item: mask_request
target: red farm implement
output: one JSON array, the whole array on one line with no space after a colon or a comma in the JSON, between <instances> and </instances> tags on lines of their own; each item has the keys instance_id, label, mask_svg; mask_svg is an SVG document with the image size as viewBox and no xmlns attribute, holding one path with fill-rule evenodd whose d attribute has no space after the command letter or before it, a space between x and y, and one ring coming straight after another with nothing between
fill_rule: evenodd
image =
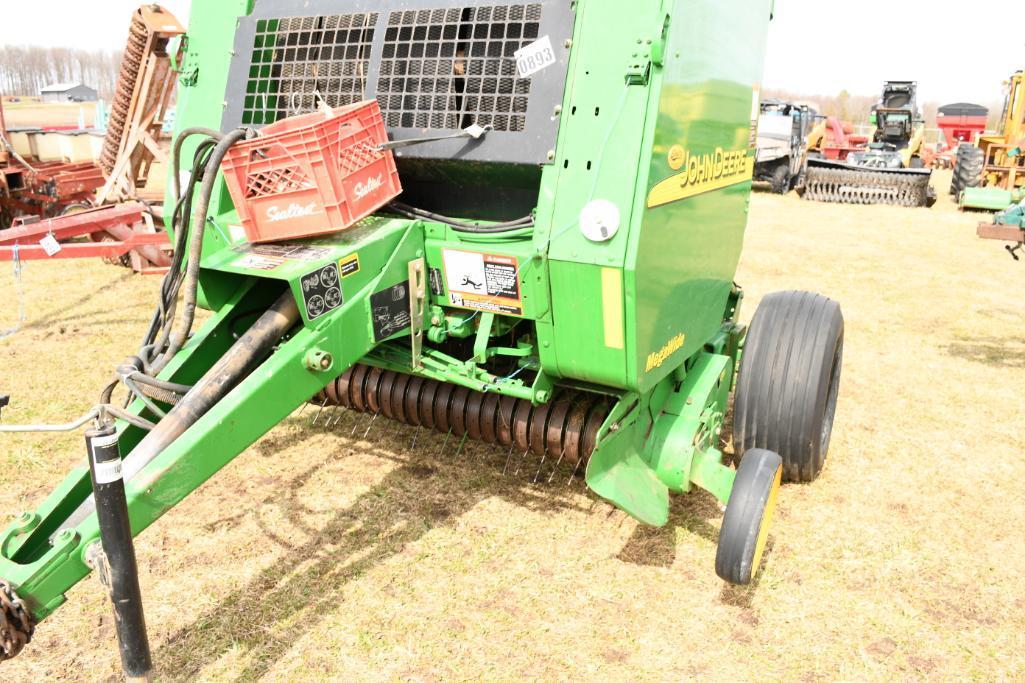
<instances>
[{"instance_id":1,"label":"red farm implement","mask_svg":"<svg viewBox=\"0 0 1025 683\"><path fill-rule=\"evenodd\" d=\"M865 150L868 143L868 137L855 135L853 125L847 122L843 122L834 117L828 117L820 121L809 135L809 153L831 161L846 161L849 154Z\"/></svg>"},{"instance_id":2,"label":"red farm implement","mask_svg":"<svg viewBox=\"0 0 1025 683\"><path fill-rule=\"evenodd\" d=\"M120 263L140 273L163 273L171 264L169 253L171 246L166 232L156 232L146 207L138 201L86 210L73 214L52 218L24 217L8 230L0 230L0 261L57 259L99 257L110 262Z\"/></svg>"},{"instance_id":3,"label":"red farm implement","mask_svg":"<svg viewBox=\"0 0 1025 683\"><path fill-rule=\"evenodd\" d=\"M958 149L962 143L974 143L986 130L989 112L987 108L978 105L966 103L960 103L943 106L939 109L937 117L937 125L943 134L943 140L939 144L936 155L933 160L933 166L940 168L953 168Z\"/></svg>"},{"instance_id":4,"label":"red farm implement","mask_svg":"<svg viewBox=\"0 0 1025 683\"><path fill-rule=\"evenodd\" d=\"M95 164L89 162L67 163L58 161L44 162L27 162L15 161L0 169L3 179L0 184L6 191L0 195L0 210L8 216L21 215L34 215L41 219L58 215L66 206L90 202L95 191L104 184L103 174Z\"/></svg>"}]
</instances>

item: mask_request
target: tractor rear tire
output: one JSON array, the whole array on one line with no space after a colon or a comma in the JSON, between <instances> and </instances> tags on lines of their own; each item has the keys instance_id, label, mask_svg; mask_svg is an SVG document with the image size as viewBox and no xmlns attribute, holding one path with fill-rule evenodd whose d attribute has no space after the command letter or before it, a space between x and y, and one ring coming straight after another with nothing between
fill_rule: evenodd
<instances>
[{"instance_id":1,"label":"tractor rear tire","mask_svg":"<svg viewBox=\"0 0 1025 683\"><path fill-rule=\"evenodd\" d=\"M753 449L745 454L738 469L726 508L719 536L716 557L716 572L719 577L732 584L745 585L751 583L759 568L770 529L783 470L783 459L774 452L762 449Z\"/></svg>"},{"instance_id":2,"label":"tractor rear tire","mask_svg":"<svg viewBox=\"0 0 1025 683\"><path fill-rule=\"evenodd\" d=\"M791 185L791 177L788 165L787 163L780 163L773 171L771 182L771 188L773 193L781 195L785 195L789 192Z\"/></svg>"},{"instance_id":3,"label":"tractor rear tire","mask_svg":"<svg viewBox=\"0 0 1025 683\"><path fill-rule=\"evenodd\" d=\"M961 144L958 149L951 186L951 194L957 198L964 190L981 186L983 182L983 174L985 162L985 155L983 151L974 145Z\"/></svg>"},{"instance_id":4,"label":"tractor rear tire","mask_svg":"<svg viewBox=\"0 0 1025 683\"><path fill-rule=\"evenodd\" d=\"M755 313L742 355L734 403L734 451L739 455L754 449L768 449L779 454L783 461L783 480L789 482L810 482L817 478L823 468L830 441L841 375L845 321L839 304L823 296L807 292L789 291L771 294L765 298Z\"/></svg>"}]
</instances>

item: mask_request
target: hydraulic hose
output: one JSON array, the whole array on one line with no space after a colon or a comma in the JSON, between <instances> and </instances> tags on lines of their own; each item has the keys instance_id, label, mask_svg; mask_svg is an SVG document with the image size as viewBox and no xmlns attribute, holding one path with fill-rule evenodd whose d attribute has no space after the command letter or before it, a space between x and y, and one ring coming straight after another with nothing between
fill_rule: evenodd
<instances>
[{"instance_id":1,"label":"hydraulic hose","mask_svg":"<svg viewBox=\"0 0 1025 683\"><path fill-rule=\"evenodd\" d=\"M272 348L299 320L300 314L294 298L290 291L286 291L277 300L217 362L173 409L147 434L124 460L123 471L124 480L129 481L212 408L233 388L270 352ZM74 528L96 508L94 500L90 495L55 533L66 528Z\"/></svg>"},{"instance_id":2,"label":"hydraulic hose","mask_svg":"<svg viewBox=\"0 0 1025 683\"><path fill-rule=\"evenodd\" d=\"M164 368L183 346L191 331L195 316L197 302L199 270L207 217L218 169L229 148L249 133L248 129L236 129L224 136L218 143L211 154L205 170L198 203L195 207L191 222L191 237L185 274L183 283L185 288L181 325L177 329L172 325L167 328L168 335L167 349L147 368L148 374L156 375ZM162 348L163 344L158 344L157 349Z\"/></svg>"},{"instance_id":3,"label":"hydraulic hose","mask_svg":"<svg viewBox=\"0 0 1025 683\"><path fill-rule=\"evenodd\" d=\"M215 140L220 141L224 136L218 131L209 128L201 127L190 127L180 132L172 145L172 170L173 168L172 180L173 196L179 199L181 195L180 180L180 154L184 141L189 137L197 134L204 135Z\"/></svg>"},{"instance_id":4,"label":"hydraulic hose","mask_svg":"<svg viewBox=\"0 0 1025 683\"><path fill-rule=\"evenodd\" d=\"M451 227L454 231L475 234L496 234L528 228L534 226L534 219L532 215L505 222L486 224L479 224L459 220L394 201L390 206L394 211L409 218L431 220Z\"/></svg>"},{"instance_id":5,"label":"hydraulic hose","mask_svg":"<svg viewBox=\"0 0 1025 683\"><path fill-rule=\"evenodd\" d=\"M171 218L171 223L175 230L175 242L172 262L162 282L158 304L140 349L139 356L142 360L141 369L149 369L155 357L166 347L182 281L184 277L182 270L189 230L188 219L191 215L194 186L201 178L209 160L210 153L216 144L215 139L206 139L197 146L189 179L189 187L183 196L179 187L176 196L176 202ZM176 170L179 166L180 144L176 144L172 152L172 164ZM203 132L208 129L194 128L182 132L184 136ZM155 343L158 335L161 335L160 344ZM174 177L178 181L179 173L175 170Z\"/></svg>"}]
</instances>

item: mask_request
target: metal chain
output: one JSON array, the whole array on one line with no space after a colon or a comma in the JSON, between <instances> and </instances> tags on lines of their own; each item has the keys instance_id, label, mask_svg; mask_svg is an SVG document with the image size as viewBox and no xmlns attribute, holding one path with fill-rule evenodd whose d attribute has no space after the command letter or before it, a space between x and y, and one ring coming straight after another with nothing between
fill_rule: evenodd
<instances>
[{"instance_id":1,"label":"metal chain","mask_svg":"<svg viewBox=\"0 0 1025 683\"><path fill-rule=\"evenodd\" d=\"M12 586L6 580L0 579L0 661L11 659L19 654L26 644L30 642L34 632L34 624L30 614L22 601L16 594Z\"/></svg>"}]
</instances>

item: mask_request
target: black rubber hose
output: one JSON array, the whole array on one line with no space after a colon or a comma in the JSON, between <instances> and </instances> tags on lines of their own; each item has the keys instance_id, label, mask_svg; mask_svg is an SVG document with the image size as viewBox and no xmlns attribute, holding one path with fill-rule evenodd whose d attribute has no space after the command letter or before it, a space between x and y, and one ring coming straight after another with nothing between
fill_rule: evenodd
<instances>
[{"instance_id":1,"label":"black rubber hose","mask_svg":"<svg viewBox=\"0 0 1025 683\"><path fill-rule=\"evenodd\" d=\"M390 206L394 211L409 218L430 220L444 224L459 232L478 234L489 234L506 232L523 229L534 225L534 216L528 216L506 222L486 224L482 225L459 220L397 202L393 202Z\"/></svg>"},{"instance_id":2,"label":"black rubber hose","mask_svg":"<svg viewBox=\"0 0 1025 683\"><path fill-rule=\"evenodd\" d=\"M159 389L184 395L188 393L193 387L191 386L160 380L141 373L132 375L132 380L142 385L148 385Z\"/></svg>"},{"instance_id":3,"label":"black rubber hose","mask_svg":"<svg viewBox=\"0 0 1025 683\"><path fill-rule=\"evenodd\" d=\"M192 389L139 443L123 461L123 477L127 482L200 419L259 364L280 340L301 319L298 308L291 291L285 291L275 302L223 356L208 370ZM74 528L95 509L95 500L90 496L73 512L55 533L66 528Z\"/></svg>"},{"instance_id":4,"label":"black rubber hose","mask_svg":"<svg viewBox=\"0 0 1025 683\"><path fill-rule=\"evenodd\" d=\"M133 384L144 396L169 405L175 405L183 399L183 395L175 392L141 383L135 384L138 379L137 375L130 380L126 380ZM133 394L132 398L135 398Z\"/></svg>"},{"instance_id":5,"label":"black rubber hose","mask_svg":"<svg viewBox=\"0 0 1025 683\"><path fill-rule=\"evenodd\" d=\"M218 141L223 138L223 134L218 131L209 128L201 127L192 127L182 130L173 143L171 156L173 173L172 178L173 195L177 198L181 196L180 183L180 152L184 142L187 138L198 134L203 135Z\"/></svg>"},{"instance_id":6,"label":"black rubber hose","mask_svg":"<svg viewBox=\"0 0 1025 683\"><path fill-rule=\"evenodd\" d=\"M191 239L183 284L185 288L181 326L169 333L168 348L147 369L152 376L158 374L182 347L190 334L195 315L197 301L199 268L207 217L218 169L230 147L247 136L248 129L236 129L224 136L213 150L204 171L199 200L192 215L190 227Z\"/></svg>"},{"instance_id":7,"label":"black rubber hose","mask_svg":"<svg viewBox=\"0 0 1025 683\"><path fill-rule=\"evenodd\" d=\"M177 303L177 296L183 276L181 269L189 227L188 222L181 219L190 216L192 198L196 180L202 176L202 170L208 161L209 153L216 143L212 140L207 140L200 143L195 153L190 180L190 184L183 196L176 196L176 203L171 219L171 224L175 230L175 244L172 262L162 282L160 296L157 307L141 346L140 356L144 358L147 367L152 361L152 354L155 347L154 342L161 331L167 328Z\"/></svg>"}]
</instances>

